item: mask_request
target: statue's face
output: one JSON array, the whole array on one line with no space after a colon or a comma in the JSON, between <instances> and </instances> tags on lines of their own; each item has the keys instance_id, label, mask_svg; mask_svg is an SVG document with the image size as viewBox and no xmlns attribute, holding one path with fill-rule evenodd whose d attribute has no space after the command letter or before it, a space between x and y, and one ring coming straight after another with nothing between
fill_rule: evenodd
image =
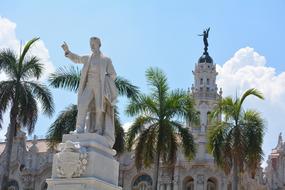
<instances>
[{"instance_id":1,"label":"statue's face","mask_svg":"<svg viewBox=\"0 0 285 190\"><path fill-rule=\"evenodd\" d=\"M90 45L92 52L95 52L99 50L100 46L100 42L99 41L95 39L91 39L90 41Z\"/></svg>"}]
</instances>

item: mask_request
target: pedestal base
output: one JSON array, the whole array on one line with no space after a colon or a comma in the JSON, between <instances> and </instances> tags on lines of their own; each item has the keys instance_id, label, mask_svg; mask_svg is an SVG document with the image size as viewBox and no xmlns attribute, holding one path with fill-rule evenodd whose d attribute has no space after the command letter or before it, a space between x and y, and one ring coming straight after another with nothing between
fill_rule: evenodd
<instances>
[{"instance_id":1,"label":"pedestal base","mask_svg":"<svg viewBox=\"0 0 285 190\"><path fill-rule=\"evenodd\" d=\"M94 178L90 177L91 178L81 178L61 179L47 179L48 186L48 190L122 190L122 188L103 181L93 177Z\"/></svg>"},{"instance_id":2,"label":"pedestal base","mask_svg":"<svg viewBox=\"0 0 285 190\"><path fill-rule=\"evenodd\" d=\"M52 178L47 180L48 186L48 190L119 190L122 188L118 187L119 163L113 157L116 153L116 151L110 148L107 139L100 135L93 133L83 133L81 134L69 134L63 136L63 142L59 146L61 150L54 157L52 169Z\"/></svg>"}]
</instances>

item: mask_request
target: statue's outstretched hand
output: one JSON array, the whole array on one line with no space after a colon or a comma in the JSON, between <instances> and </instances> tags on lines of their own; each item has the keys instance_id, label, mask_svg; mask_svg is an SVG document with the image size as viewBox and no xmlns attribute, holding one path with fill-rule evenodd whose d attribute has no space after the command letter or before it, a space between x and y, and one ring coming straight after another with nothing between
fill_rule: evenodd
<instances>
[{"instance_id":1,"label":"statue's outstretched hand","mask_svg":"<svg viewBox=\"0 0 285 190\"><path fill-rule=\"evenodd\" d=\"M61 46L63 49L65 53L69 52L69 48L66 42L64 42Z\"/></svg>"}]
</instances>

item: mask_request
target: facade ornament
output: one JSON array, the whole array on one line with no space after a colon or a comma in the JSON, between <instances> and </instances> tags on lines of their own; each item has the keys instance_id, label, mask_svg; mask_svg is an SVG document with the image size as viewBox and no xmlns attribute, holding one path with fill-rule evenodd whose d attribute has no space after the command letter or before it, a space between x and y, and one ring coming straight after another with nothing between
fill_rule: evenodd
<instances>
[{"instance_id":1,"label":"facade ornament","mask_svg":"<svg viewBox=\"0 0 285 190\"><path fill-rule=\"evenodd\" d=\"M37 147L37 142L38 144L37 137L35 134L32 141L32 145L29 150L33 152L38 152L39 151Z\"/></svg>"},{"instance_id":2,"label":"facade ornament","mask_svg":"<svg viewBox=\"0 0 285 190\"><path fill-rule=\"evenodd\" d=\"M35 177L29 172L24 172L21 177L22 183L23 183L25 187L31 187L35 179Z\"/></svg>"},{"instance_id":3,"label":"facade ornament","mask_svg":"<svg viewBox=\"0 0 285 190\"><path fill-rule=\"evenodd\" d=\"M61 143L60 146L61 152L55 155L57 177L64 178L68 178L79 177L86 171L88 160L88 155L85 148L76 146L76 144L71 141L67 141L66 143Z\"/></svg>"},{"instance_id":4,"label":"facade ornament","mask_svg":"<svg viewBox=\"0 0 285 190\"><path fill-rule=\"evenodd\" d=\"M204 184L204 175L198 175L197 178L197 184Z\"/></svg>"},{"instance_id":5,"label":"facade ornament","mask_svg":"<svg viewBox=\"0 0 285 190\"><path fill-rule=\"evenodd\" d=\"M278 139L278 143L276 149L281 149L283 144L282 133L280 133Z\"/></svg>"}]
</instances>

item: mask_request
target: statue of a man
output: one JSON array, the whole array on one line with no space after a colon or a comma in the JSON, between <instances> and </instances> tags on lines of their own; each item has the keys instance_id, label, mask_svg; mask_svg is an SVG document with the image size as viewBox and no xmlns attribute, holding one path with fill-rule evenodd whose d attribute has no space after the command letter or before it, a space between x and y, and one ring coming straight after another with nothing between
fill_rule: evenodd
<instances>
[{"instance_id":1,"label":"statue of a man","mask_svg":"<svg viewBox=\"0 0 285 190\"><path fill-rule=\"evenodd\" d=\"M117 90L114 81L116 77L116 73L113 66L110 58L104 56L100 51L101 43L100 39L96 37L90 37L90 46L92 51L92 55L80 56L75 54L70 51L68 46L65 42L62 46L66 56L72 61L76 63L80 63L84 65L82 69L78 93L78 105L77 103L78 111L76 125L76 133L83 133L85 130L85 124L87 127L87 131L93 133L93 132L105 136L108 140L111 147L114 143L115 139L114 134L114 106L116 102Z\"/></svg>"}]
</instances>

